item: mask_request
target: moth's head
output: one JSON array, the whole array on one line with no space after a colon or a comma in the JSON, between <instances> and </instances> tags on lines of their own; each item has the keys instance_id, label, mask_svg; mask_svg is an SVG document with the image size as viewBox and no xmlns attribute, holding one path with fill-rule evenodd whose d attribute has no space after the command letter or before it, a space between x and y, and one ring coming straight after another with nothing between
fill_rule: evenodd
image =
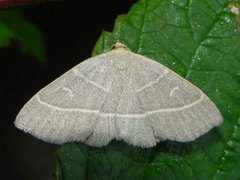
<instances>
[{"instance_id":1,"label":"moth's head","mask_svg":"<svg viewBox=\"0 0 240 180\"><path fill-rule=\"evenodd\" d=\"M130 50L127 48L128 47L123 44L119 42L115 43L111 48L111 52L113 50L119 50L121 49L126 50Z\"/></svg>"}]
</instances>

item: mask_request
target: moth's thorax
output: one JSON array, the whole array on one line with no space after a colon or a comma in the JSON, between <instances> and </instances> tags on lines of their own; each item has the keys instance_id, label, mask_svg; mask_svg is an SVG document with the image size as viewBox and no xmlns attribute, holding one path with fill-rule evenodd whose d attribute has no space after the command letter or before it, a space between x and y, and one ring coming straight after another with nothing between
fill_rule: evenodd
<instances>
[{"instance_id":1,"label":"moth's thorax","mask_svg":"<svg viewBox=\"0 0 240 180\"><path fill-rule=\"evenodd\" d=\"M113 65L116 69L118 71L127 73L127 69L132 67L133 61L132 62L130 57L129 59L129 55L127 55L125 51L127 50L117 50L115 53L116 58L113 61Z\"/></svg>"}]
</instances>

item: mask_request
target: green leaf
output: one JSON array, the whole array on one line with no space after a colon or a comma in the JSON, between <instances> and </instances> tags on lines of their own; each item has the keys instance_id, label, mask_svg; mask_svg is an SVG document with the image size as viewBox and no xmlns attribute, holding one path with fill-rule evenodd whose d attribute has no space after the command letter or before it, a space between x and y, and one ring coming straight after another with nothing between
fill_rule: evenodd
<instances>
[{"instance_id":1,"label":"green leaf","mask_svg":"<svg viewBox=\"0 0 240 180\"><path fill-rule=\"evenodd\" d=\"M6 10L0 11L0 48L3 47L10 46L12 41L12 40L16 40L19 44L20 51L24 54L26 54L30 55L35 58L40 62L42 63L46 62L46 54L44 46L43 37L43 36L39 29L33 24L23 17L19 11L15 9L10 9Z\"/></svg>"},{"instance_id":2,"label":"green leaf","mask_svg":"<svg viewBox=\"0 0 240 180\"><path fill-rule=\"evenodd\" d=\"M142 0L135 4L127 15L122 15L117 18L113 32L103 32L94 49L93 55L100 54L109 50L114 43L118 41L122 42L135 52L151 58L165 65L203 90L219 108L224 117L224 123L193 142L187 143L169 142L171 141L160 142L156 147L148 149L135 148L122 142L111 142L108 146L101 148L94 148L79 144L63 145L57 152L60 167L56 171L61 174L63 179L181 179L240 179L240 61L240 1L212 0L196 0L192 1L176 0Z\"/></svg>"},{"instance_id":3,"label":"green leaf","mask_svg":"<svg viewBox=\"0 0 240 180\"><path fill-rule=\"evenodd\" d=\"M10 45L10 38L11 40L14 36L14 32L6 25L1 21L0 22L0 47L5 47Z\"/></svg>"}]
</instances>

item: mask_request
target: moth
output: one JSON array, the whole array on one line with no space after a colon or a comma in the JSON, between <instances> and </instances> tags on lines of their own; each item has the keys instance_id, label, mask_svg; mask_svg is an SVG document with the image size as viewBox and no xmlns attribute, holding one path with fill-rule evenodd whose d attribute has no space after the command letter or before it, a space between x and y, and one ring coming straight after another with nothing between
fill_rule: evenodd
<instances>
[{"instance_id":1,"label":"moth","mask_svg":"<svg viewBox=\"0 0 240 180\"><path fill-rule=\"evenodd\" d=\"M16 117L15 124L16 127L44 141L58 144L75 141L84 143L91 146L100 147L106 145L113 139L122 140L132 145L146 148L154 146L159 142L165 140L179 141L180 142L192 141L207 132L212 128L221 124L223 120L222 115L212 101L198 88L165 66L153 60L138 54L133 53L124 45L120 43L116 43L110 51L106 53L92 57L77 65L42 89L27 102Z\"/></svg>"}]
</instances>

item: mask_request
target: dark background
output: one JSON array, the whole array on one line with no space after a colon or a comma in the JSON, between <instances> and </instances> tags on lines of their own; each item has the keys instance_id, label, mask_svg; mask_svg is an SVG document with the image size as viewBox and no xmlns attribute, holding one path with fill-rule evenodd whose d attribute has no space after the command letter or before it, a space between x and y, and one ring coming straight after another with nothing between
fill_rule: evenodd
<instances>
[{"instance_id":1,"label":"dark background","mask_svg":"<svg viewBox=\"0 0 240 180\"><path fill-rule=\"evenodd\" d=\"M38 26L44 35L48 61L45 65L38 63L36 59L22 55L15 46L8 48L0 49L1 85L0 83L1 111L1 142L0 146L1 152L0 160L1 164L1 179L54 179L54 174L55 164L54 153L58 146L46 143L20 131L14 127L13 123L17 114L25 103L36 93L43 87L72 67L91 56L91 52L103 29L108 31L112 31L115 19L120 14L127 13L134 1L113 0L115 1L84 1L56 2L25 6L20 8L26 18Z\"/></svg>"}]
</instances>

